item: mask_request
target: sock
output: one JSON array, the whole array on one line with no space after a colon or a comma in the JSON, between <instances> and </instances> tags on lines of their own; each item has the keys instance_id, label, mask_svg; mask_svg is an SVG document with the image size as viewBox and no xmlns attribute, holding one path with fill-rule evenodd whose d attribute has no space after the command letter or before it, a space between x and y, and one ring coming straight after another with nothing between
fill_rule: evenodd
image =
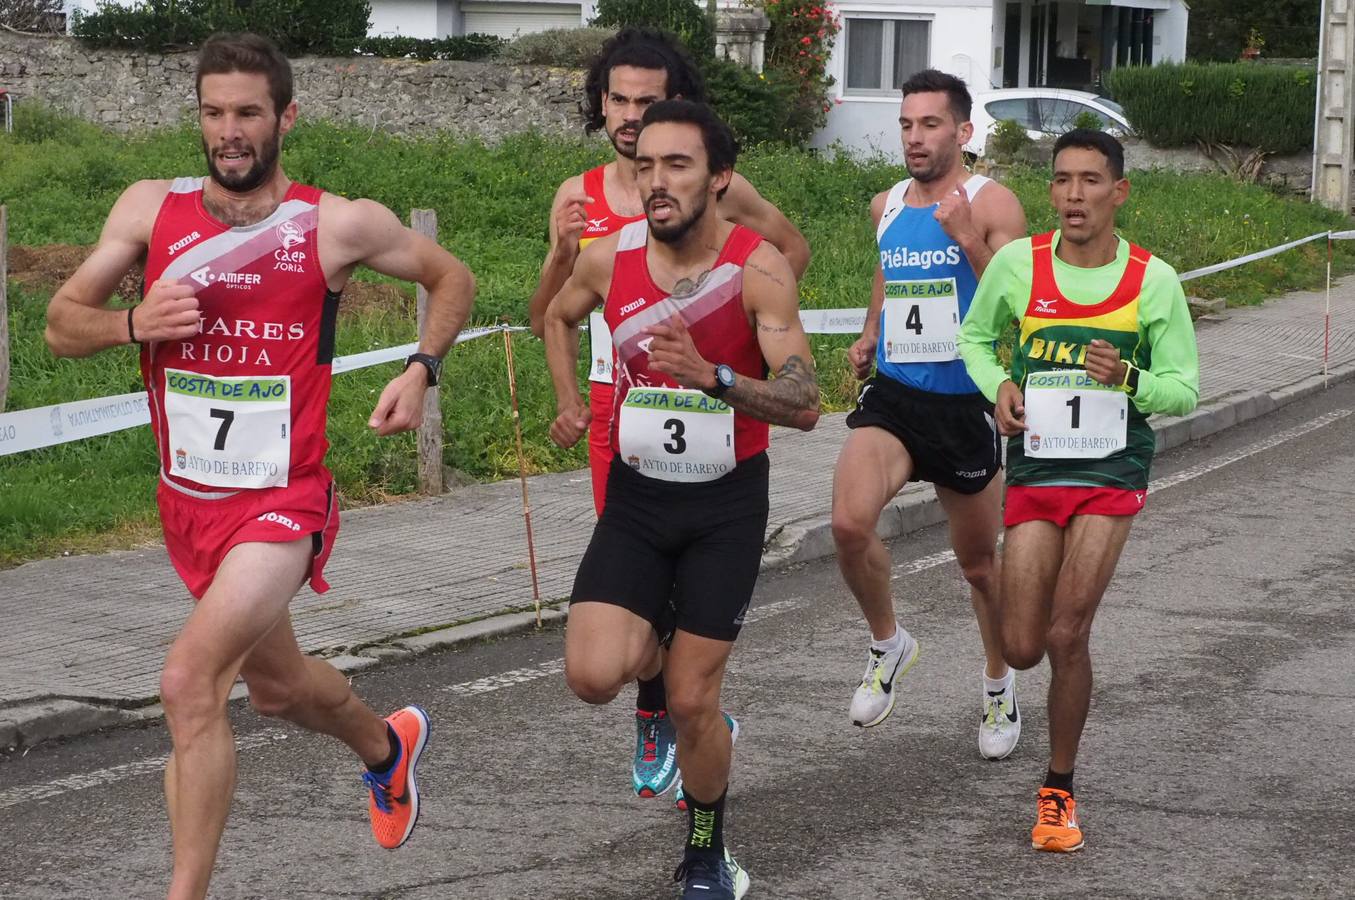
<instances>
[{"instance_id":1,"label":"sock","mask_svg":"<svg viewBox=\"0 0 1355 900\"><path fill-rule=\"evenodd\" d=\"M1047 771L1047 776L1044 783L1044 787L1059 789L1073 795L1073 770L1066 773L1057 773L1052 768Z\"/></svg>"},{"instance_id":2,"label":"sock","mask_svg":"<svg viewBox=\"0 0 1355 900\"><path fill-rule=\"evenodd\" d=\"M885 653L896 652L902 649L906 632L900 627L896 626L895 632L893 636L882 641L873 639L871 645L872 649Z\"/></svg>"},{"instance_id":3,"label":"sock","mask_svg":"<svg viewBox=\"0 0 1355 900\"><path fill-rule=\"evenodd\" d=\"M386 727L390 750L389 756L379 764L367 766L373 774L382 775L388 774L398 762L400 754L400 746L398 738L388 723Z\"/></svg>"},{"instance_id":4,"label":"sock","mask_svg":"<svg viewBox=\"0 0 1355 900\"><path fill-rule=\"evenodd\" d=\"M989 678L986 674L986 670L983 677L984 689L988 694L993 695L1001 693L1008 689L1014 682L1014 673L1012 669L1008 668L1007 673L1001 678L995 679Z\"/></svg>"},{"instance_id":5,"label":"sock","mask_svg":"<svg viewBox=\"0 0 1355 900\"><path fill-rule=\"evenodd\" d=\"M727 793L727 787L717 800L708 804L698 800L689 793L687 797L689 826L689 833L685 848L685 854L712 853L722 855L724 850L723 837L723 823Z\"/></svg>"},{"instance_id":6,"label":"sock","mask_svg":"<svg viewBox=\"0 0 1355 900\"><path fill-rule=\"evenodd\" d=\"M638 691L636 703L637 710L652 713L666 710L666 690L662 670L651 680L637 679Z\"/></svg>"}]
</instances>

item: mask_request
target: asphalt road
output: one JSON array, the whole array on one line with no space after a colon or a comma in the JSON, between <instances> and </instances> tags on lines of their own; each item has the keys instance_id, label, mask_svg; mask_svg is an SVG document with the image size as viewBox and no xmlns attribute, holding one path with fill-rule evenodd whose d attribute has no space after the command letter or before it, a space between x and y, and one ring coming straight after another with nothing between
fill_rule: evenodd
<instances>
[{"instance_id":1,"label":"asphalt road","mask_svg":"<svg viewBox=\"0 0 1355 900\"><path fill-rule=\"evenodd\" d=\"M1093 632L1096 693L1078 764L1077 789L1088 847L1066 858L1030 850L1035 791L1046 767L1045 664L1017 677L1026 729L1012 758L992 764L977 755L981 655L966 592L938 527L894 542L897 607L922 648L891 720L866 732L849 725L846 707L864 661L867 633L831 559L765 576L727 677L726 705L741 721L726 834L760 898L975 897L1347 897L1355 894L1355 792L1351 751L1355 704L1355 386L1349 384L1158 460L1153 494L1138 521ZM629 795L630 696L597 710L570 695L560 674L561 632L548 630L395 664L359 677L358 688L380 710L418 701L433 716L433 739L421 767L424 814L408 846L390 854L371 842L357 766L340 745L237 710L241 777L211 896L225 898L644 898L669 896L685 822L668 797L644 801ZM107 732L0 760L0 898L134 898L163 896L170 859L159 772L168 741L161 726Z\"/></svg>"}]
</instances>

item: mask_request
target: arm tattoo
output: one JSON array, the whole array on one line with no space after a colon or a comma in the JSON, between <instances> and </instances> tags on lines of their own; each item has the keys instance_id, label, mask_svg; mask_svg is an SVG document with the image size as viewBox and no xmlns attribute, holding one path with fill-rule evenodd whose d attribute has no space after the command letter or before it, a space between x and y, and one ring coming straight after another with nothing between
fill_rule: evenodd
<instances>
[{"instance_id":1,"label":"arm tattoo","mask_svg":"<svg viewBox=\"0 0 1355 900\"><path fill-rule=\"evenodd\" d=\"M790 330L790 325L774 326L768 325L763 323L759 320L757 323L757 328L760 332L776 334L784 334Z\"/></svg>"},{"instance_id":2,"label":"arm tattoo","mask_svg":"<svg viewBox=\"0 0 1355 900\"><path fill-rule=\"evenodd\" d=\"M812 361L807 362L797 355L791 355L771 381L739 377L722 398L736 410L766 422L808 430L817 422L819 407L819 391Z\"/></svg>"},{"instance_id":3,"label":"arm tattoo","mask_svg":"<svg viewBox=\"0 0 1355 900\"><path fill-rule=\"evenodd\" d=\"M746 266L755 270L782 287L786 286L785 281L780 277L765 268L749 261L745 263Z\"/></svg>"}]
</instances>

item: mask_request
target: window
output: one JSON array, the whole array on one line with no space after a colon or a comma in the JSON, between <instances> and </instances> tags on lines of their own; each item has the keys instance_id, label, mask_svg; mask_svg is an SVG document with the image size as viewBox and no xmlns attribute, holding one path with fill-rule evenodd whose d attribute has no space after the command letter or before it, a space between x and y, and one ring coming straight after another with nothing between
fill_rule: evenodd
<instances>
[{"instance_id":1,"label":"window","mask_svg":"<svg viewBox=\"0 0 1355 900\"><path fill-rule=\"evenodd\" d=\"M1038 119L1035 112L1033 99L1022 98L1020 99L1007 99L992 101L985 105L985 109L989 116L996 122L1007 120L1014 120L1027 130L1036 131L1041 130Z\"/></svg>"},{"instance_id":2,"label":"window","mask_svg":"<svg viewBox=\"0 0 1355 900\"><path fill-rule=\"evenodd\" d=\"M846 21L846 91L852 94L892 94L912 75L930 66L930 20L916 19L884 19L848 17Z\"/></svg>"}]
</instances>

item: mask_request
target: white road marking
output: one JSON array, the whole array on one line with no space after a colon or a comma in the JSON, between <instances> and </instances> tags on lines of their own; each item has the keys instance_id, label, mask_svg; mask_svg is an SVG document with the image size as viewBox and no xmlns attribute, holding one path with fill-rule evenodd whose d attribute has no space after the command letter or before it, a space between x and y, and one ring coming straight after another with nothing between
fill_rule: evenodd
<instances>
[{"instance_id":1,"label":"white road marking","mask_svg":"<svg viewBox=\"0 0 1355 900\"><path fill-rule=\"evenodd\" d=\"M1152 481L1148 490L1149 494L1195 479L1331 424L1351 415L1355 410L1343 409L1333 411L1301 425L1278 433L1235 452L1210 461ZM908 575L951 562L955 560L954 551L943 551L910 562L897 565L891 569L895 575Z\"/></svg>"},{"instance_id":2,"label":"white road marking","mask_svg":"<svg viewBox=\"0 0 1355 900\"><path fill-rule=\"evenodd\" d=\"M168 753L151 758L88 772L79 773L39 784L22 786L0 791L0 809L48 799L68 793L97 787L136 777L161 775L169 758ZM241 737L236 741L237 751L258 749L288 739L289 733L280 729L269 729Z\"/></svg>"},{"instance_id":3,"label":"white road marking","mask_svg":"<svg viewBox=\"0 0 1355 900\"><path fill-rule=\"evenodd\" d=\"M161 775L169 755L155 757L85 773L79 773L39 784L19 786L0 791L0 810L138 777ZM1333 411L1306 423L1284 431L1232 453L1153 481L1148 489L1150 494L1197 478L1302 436L1354 414L1355 410L1344 409ZM475 696L515 686L564 672L564 659L560 658L532 667L522 668L450 686L443 690L462 696ZM913 574L954 561L954 551L943 551L892 567L895 574ZM762 605L749 611L745 621L752 623L802 607L805 602L802 598L791 598ZM238 752L262 748L287 739L290 733L279 729L269 729L237 739Z\"/></svg>"}]
</instances>

